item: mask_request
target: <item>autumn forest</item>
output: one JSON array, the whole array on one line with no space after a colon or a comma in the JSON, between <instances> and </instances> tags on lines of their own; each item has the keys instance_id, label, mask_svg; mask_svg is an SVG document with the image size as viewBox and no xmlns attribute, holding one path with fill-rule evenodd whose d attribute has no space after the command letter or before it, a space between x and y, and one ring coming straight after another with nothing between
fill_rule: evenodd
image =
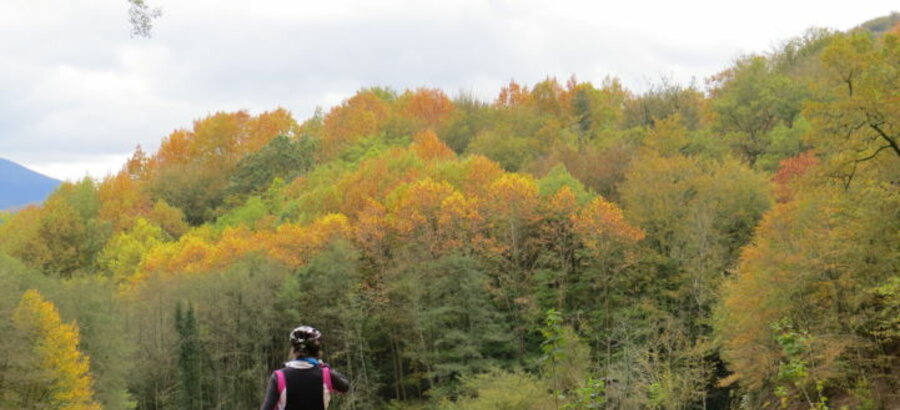
<instances>
[{"instance_id":1,"label":"autumn forest","mask_svg":"<svg viewBox=\"0 0 900 410\"><path fill-rule=\"evenodd\" d=\"M534 84L509 83L490 101L436 89L364 88L339 105L299 120L283 108L255 115L245 112L216 112L164 137L156 153L137 149L121 171L105 178L63 183L43 204L0 216L0 409L258 409L270 374L288 358L287 331L303 322L323 331L324 360L351 377L352 389L331 404L336 409L897 409L900 402L900 25L885 17L846 33L815 28L764 53L742 56L717 75L689 85L663 80L637 94L610 77L597 84L553 77Z\"/></svg>"}]
</instances>

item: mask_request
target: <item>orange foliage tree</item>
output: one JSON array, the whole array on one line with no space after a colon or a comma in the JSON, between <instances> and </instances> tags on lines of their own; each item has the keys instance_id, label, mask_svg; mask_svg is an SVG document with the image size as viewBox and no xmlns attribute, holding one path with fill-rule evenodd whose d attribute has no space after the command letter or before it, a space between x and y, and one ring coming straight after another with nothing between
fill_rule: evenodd
<instances>
[{"instance_id":1,"label":"orange foliage tree","mask_svg":"<svg viewBox=\"0 0 900 410\"><path fill-rule=\"evenodd\" d=\"M155 156L148 161L147 167L150 181L148 188L155 199L161 199L182 210L188 223L195 225L214 219L217 208L223 203L229 180L239 160L248 154L255 152L279 135L294 135L298 126L286 110L279 109L253 117L244 111L232 113L218 113L195 122L192 130L177 130L164 140Z\"/></svg>"},{"instance_id":2,"label":"orange foliage tree","mask_svg":"<svg viewBox=\"0 0 900 410\"><path fill-rule=\"evenodd\" d=\"M402 115L411 119L417 123L419 129L428 130L432 130L436 129L447 121L453 113L455 108L451 100L439 89L420 88L414 92L408 91L401 95L398 101Z\"/></svg>"},{"instance_id":3,"label":"orange foliage tree","mask_svg":"<svg viewBox=\"0 0 900 410\"><path fill-rule=\"evenodd\" d=\"M380 128L390 115L390 106L372 91L362 91L347 100L341 105L332 109L324 118L322 141L322 152L327 157L334 155L361 138L376 135Z\"/></svg>"},{"instance_id":4,"label":"orange foliage tree","mask_svg":"<svg viewBox=\"0 0 900 410\"><path fill-rule=\"evenodd\" d=\"M443 143L433 131L429 129L421 133L417 134L413 137L413 144L411 148L415 153L425 160L444 159L455 157L455 153L447 145Z\"/></svg>"},{"instance_id":5,"label":"orange foliage tree","mask_svg":"<svg viewBox=\"0 0 900 410\"><path fill-rule=\"evenodd\" d=\"M507 86L502 87L496 101L496 105L509 107L527 105L531 102L532 98L527 86L523 86L512 80Z\"/></svg>"},{"instance_id":6,"label":"orange foliage tree","mask_svg":"<svg viewBox=\"0 0 900 410\"><path fill-rule=\"evenodd\" d=\"M765 392L777 386L801 401L818 394L816 385L845 385L855 380L870 380L888 390L897 384L894 376L869 377L897 365L896 336L883 337L879 330L884 322L870 312L882 308L883 299L873 290L895 277L897 256L895 240L898 232L897 211L900 201L897 188L871 181L848 192L839 187L821 186L804 190L789 202L776 205L764 218L751 245L744 248L736 275L724 285L715 324L723 345L722 353L734 374L724 382L739 381L743 388ZM801 346L785 348L783 336L802 335ZM803 366L802 374L785 374L789 366Z\"/></svg>"},{"instance_id":7,"label":"orange foliage tree","mask_svg":"<svg viewBox=\"0 0 900 410\"><path fill-rule=\"evenodd\" d=\"M792 186L806 173L819 164L819 160L812 151L808 151L797 156L785 159L780 162L780 167L772 179L775 185L775 197L778 202L787 202L794 198L796 188Z\"/></svg>"}]
</instances>

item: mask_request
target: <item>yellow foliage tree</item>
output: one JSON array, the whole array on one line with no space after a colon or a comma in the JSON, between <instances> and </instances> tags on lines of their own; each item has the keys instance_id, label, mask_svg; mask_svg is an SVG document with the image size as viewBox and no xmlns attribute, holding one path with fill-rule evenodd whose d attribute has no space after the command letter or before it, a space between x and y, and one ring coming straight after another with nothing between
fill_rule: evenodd
<instances>
[{"instance_id":1,"label":"yellow foliage tree","mask_svg":"<svg viewBox=\"0 0 900 410\"><path fill-rule=\"evenodd\" d=\"M815 130L810 136L817 149L825 158L833 175L844 179L844 183L849 185L859 172L870 172L889 178L897 178L897 162L900 158L900 102L897 91L900 85L900 36L890 33L880 38L874 38L865 33L860 32L836 37L822 53L822 61L828 73L824 86L830 97L823 102L807 103L806 114L811 120Z\"/></svg>"},{"instance_id":2,"label":"yellow foliage tree","mask_svg":"<svg viewBox=\"0 0 900 410\"><path fill-rule=\"evenodd\" d=\"M219 268L226 268L244 256L252 254L260 254L291 267L298 267L308 263L309 259L320 252L332 240L349 238L352 234L352 228L347 217L341 214L328 214L307 225L285 223L272 230L252 231L243 226L226 228L221 234L216 234L210 229L196 229L185 235L175 242L159 242L144 253L136 272L126 284L133 286L143 282L152 272L166 276L176 276L182 274L203 274Z\"/></svg>"},{"instance_id":3,"label":"yellow foliage tree","mask_svg":"<svg viewBox=\"0 0 900 410\"><path fill-rule=\"evenodd\" d=\"M139 216L135 221L133 226L128 232L121 232L108 241L98 257L98 262L100 266L108 271L115 280L120 281L128 279L137 269L144 254L150 249L167 241L166 235L160 227Z\"/></svg>"},{"instance_id":4,"label":"yellow foliage tree","mask_svg":"<svg viewBox=\"0 0 900 410\"><path fill-rule=\"evenodd\" d=\"M120 233L127 230L134 225L136 218L150 214L153 207L153 203L149 195L141 189L140 182L130 176L127 170L114 176L107 177L98 187L98 193L101 203L99 211L99 217L112 223L113 232Z\"/></svg>"},{"instance_id":5,"label":"yellow foliage tree","mask_svg":"<svg viewBox=\"0 0 900 410\"><path fill-rule=\"evenodd\" d=\"M470 250L480 248L485 244L485 236L481 234L483 219L477 210L477 201L466 197L445 181L435 181L429 177L398 190L396 202L390 204L387 217L391 230L401 242L421 244L431 255L438 256L467 247Z\"/></svg>"},{"instance_id":6,"label":"yellow foliage tree","mask_svg":"<svg viewBox=\"0 0 900 410\"><path fill-rule=\"evenodd\" d=\"M512 258L517 258L524 249L527 228L536 221L538 204L540 199L537 186L533 178L519 174L505 174L492 183L489 190L489 195L484 198L482 215L489 215L488 222L500 246L496 251L504 254L508 253Z\"/></svg>"},{"instance_id":7,"label":"yellow foliage tree","mask_svg":"<svg viewBox=\"0 0 900 410\"><path fill-rule=\"evenodd\" d=\"M30 290L24 293L18 306L13 312L13 323L31 342L35 356L35 362L32 367L40 375L32 380L39 385L26 387L26 391L33 392L25 399L35 401L22 404L32 408L50 408L64 410L100 410L100 406L94 399L93 378L90 372L90 358L78 350L79 330L76 324L66 324L61 321L59 313L53 303L46 301L36 290Z\"/></svg>"}]
</instances>

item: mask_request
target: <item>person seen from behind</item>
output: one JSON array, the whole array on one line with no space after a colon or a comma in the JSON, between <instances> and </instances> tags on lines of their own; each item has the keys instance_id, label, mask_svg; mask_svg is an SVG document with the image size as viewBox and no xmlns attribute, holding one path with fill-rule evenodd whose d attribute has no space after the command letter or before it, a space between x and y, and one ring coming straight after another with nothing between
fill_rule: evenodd
<instances>
[{"instance_id":1,"label":"person seen from behind","mask_svg":"<svg viewBox=\"0 0 900 410\"><path fill-rule=\"evenodd\" d=\"M284 368L274 371L269 381L264 403L260 410L326 410L333 392L346 393L349 389L349 382L346 376L329 368L320 358L321 347L320 343L321 333L315 328L308 326L301 326L296 328L290 333L291 353L292 360L284 364Z\"/></svg>"}]
</instances>

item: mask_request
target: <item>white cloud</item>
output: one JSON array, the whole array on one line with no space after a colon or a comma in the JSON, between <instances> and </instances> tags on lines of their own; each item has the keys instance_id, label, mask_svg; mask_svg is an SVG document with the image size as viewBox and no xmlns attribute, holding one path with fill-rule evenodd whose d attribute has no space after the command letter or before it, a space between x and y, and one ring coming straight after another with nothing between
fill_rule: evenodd
<instances>
[{"instance_id":1,"label":"white cloud","mask_svg":"<svg viewBox=\"0 0 900 410\"><path fill-rule=\"evenodd\" d=\"M21 161L54 175L76 180L86 172L99 177L139 144L151 152L172 129L191 126L192 120L217 111L244 109L258 112L284 106L301 122L319 106L328 109L362 87L378 85L396 88L441 87L452 95L461 90L489 100L510 79L531 84L549 75L564 80L574 73L581 80L598 82L608 75L619 77L627 87L640 91L663 75L684 82L694 77L700 80L726 67L738 54L763 51L813 25L845 29L891 11L889 1L858 1L851 7L837 3L808 4L769 0L723 4L717 1L600 2L593 0L466 0L455 1L283 0L149 0L150 6L164 9L150 39L130 39L126 3L107 0L5 0L0 3L0 156Z\"/></svg>"},{"instance_id":2,"label":"white cloud","mask_svg":"<svg viewBox=\"0 0 900 410\"><path fill-rule=\"evenodd\" d=\"M85 177L90 177L100 179L119 172L131 154L92 154L88 155L78 154L51 154L41 153L36 155L32 153L12 153L7 159L24 165L34 171L59 180L75 182Z\"/></svg>"}]
</instances>

